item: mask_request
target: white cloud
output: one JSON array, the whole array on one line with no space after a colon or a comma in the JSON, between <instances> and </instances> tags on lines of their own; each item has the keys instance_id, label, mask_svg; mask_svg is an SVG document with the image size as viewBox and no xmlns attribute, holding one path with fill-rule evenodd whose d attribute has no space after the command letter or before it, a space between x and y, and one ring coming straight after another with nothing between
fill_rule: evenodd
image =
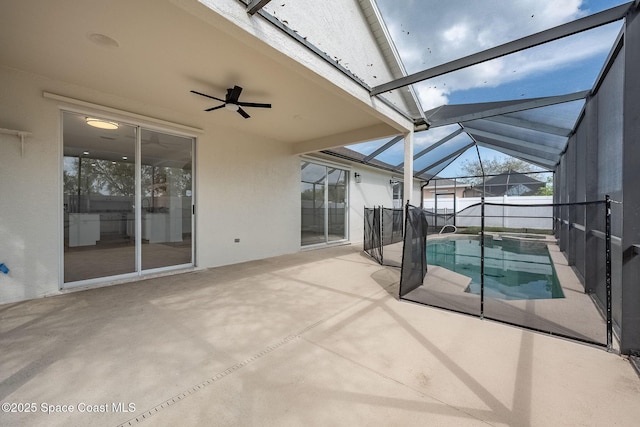
<instances>
[{"instance_id":1,"label":"white cloud","mask_svg":"<svg viewBox=\"0 0 640 427\"><path fill-rule=\"evenodd\" d=\"M457 124L448 125L431 129L427 132L419 132L415 134L414 147L414 152L418 152L423 149L437 142L451 134L460 128Z\"/></svg>"},{"instance_id":2,"label":"white cloud","mask_svg":"<svg viewBox=\"0 0 640 427\"><path fill-rule=\"evenodd\" d=\"M395 0L378 0L391 34L409 73L423 70L580 18L586 14L582 0L520 0L516 1L486 0L481 2L465 0L429 1L427 6L415 4L399 6ZM526 78L534 74L557 69L609 50L618 30L615 26L608 26L566 39L488 62L415 85L424 108L428 109L446 103L450 94L455 91L481 87L492 87Z\"/></svg>"},{"instance_id":3,"label":"white cloud","mask_svg":"<svg viewBox=\"0 0 640 427\"><path fill-rule=\"evenodd\" d=\"M442 39L450 46L457 47L465 43L469 43L470 39L471 33L469 26L464 23L458 23L447 29L442 33Z\"/></svg>"},{"instance_id":4,"label":"white cloud","mask_svg":"<svg viewBox=\"0 0 640 427\"><path fill-rule=\"evenodd\" d=\"M470 1L466 0L430 1L427 6L404 4L400 8L396 0L378 0L395 42L402 53L419 46L420 50L428 50L431 54L419 58L429 67L507 42L575 19L585 14L580 8L581 0L528 0L508 1L500 0ZM416 64L405 58L407 68L423 69L422 63Z\"/></svg>"},{"instance_id":5,"label":"white cloud","mask_svg":"<svg viewBox=\"0 0 640 427\"><path fill-rule=\"evenodd\" d=\"M448 99L447 95L449 91L430 86L422 85L416 85L415 88L419 99L420 99L422 106L426 111L431 109L448 103Z\"/></svg>"}]
</instances>

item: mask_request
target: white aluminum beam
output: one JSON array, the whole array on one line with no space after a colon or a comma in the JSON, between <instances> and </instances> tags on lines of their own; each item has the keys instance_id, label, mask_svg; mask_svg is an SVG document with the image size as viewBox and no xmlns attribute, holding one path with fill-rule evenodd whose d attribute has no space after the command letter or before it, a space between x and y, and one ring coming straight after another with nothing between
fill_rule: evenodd
<instances>
[{"instance_id":1,"label":"white aluminum beam","mask_svg":"<svg viewBox=\"0 0 640 427\"><path fill-rule=\"evenodd\" d=\"M561 25L502 45L422 71L373 87L369 95L373 96L458 70L517 52L565 37L623 19L634 2L627 3L562 25Z\"/></svg>"}]
</instances>

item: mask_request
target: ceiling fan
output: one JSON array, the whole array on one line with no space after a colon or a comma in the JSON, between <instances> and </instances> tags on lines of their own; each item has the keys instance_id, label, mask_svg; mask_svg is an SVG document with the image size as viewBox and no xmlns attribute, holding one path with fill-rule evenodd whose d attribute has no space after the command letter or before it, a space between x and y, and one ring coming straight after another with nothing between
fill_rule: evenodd
<instances>
[{"instance_id":1,"label":"ceiling fan","mask_svg":"<svg viewBox=\"0 0 640 427\"><path fill-rule=\"evenodd\" d=\"M224 100L216 97L192 90L189 92L205 97L219 101L224 104L206 109L203 111L212 111L217 109L224 108L237 112L246 119L251 116L241 107L244 107L271 108L271 104L258 103L242 102L238 100L243 88L236 85L234 87L228 89Z\"/></svg>"}]
</instances>

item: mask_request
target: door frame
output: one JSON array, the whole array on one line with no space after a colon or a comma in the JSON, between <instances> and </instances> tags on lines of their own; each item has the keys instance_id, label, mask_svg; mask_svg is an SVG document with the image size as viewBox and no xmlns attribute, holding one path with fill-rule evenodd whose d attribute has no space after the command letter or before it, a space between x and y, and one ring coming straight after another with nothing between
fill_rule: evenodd
<instances>
[{"instance_id":1,"label":"door frame","mask_svg":"<svg viewBox=\"0 0 640 427\"><path fill-rule=\"evenodd\" d=\"M58 212L59 274L58 276L59 290L67 290L83 287L92 287L136 280L145 276L178 270L188 270L193 269L197 266L196 253L196 221L197 187L196 152L198 136L202 130L153 118L114 109L51 94L45 93L45 97L71 103L73 106L63 105L59 106L59 142L58 201L59 205ZM96 117L117 122L136 128L135 145L136 158L135 167L135 223L136 227L135 236L135 272L88 279L65 283L64 278L64 206L62 202L64 198L64 182L62 178L64 169L64 131L63 122L65 113L75 114ZM142 129L163 133L185 138L191 139L191 165L192 169L191 198L191 263L182 264L143 270L141 261L142 253L142 216L142 179L141 175L142 161L142 148L141 139ZM79 104L82 108L74 106Z\"/></svg>"},{"instance_id":2,"label":"door frame","mask_svg":"<svg viewBox=\"0 0 640 427\"><path fill-rule=\"evenodd\" d=\"M324 207L325 211L324 220L324 242L303 245L301 236L302 226L300 222L300 249L316 248L338 244L342 244L349 241L350 235L349 219L350 217L350 192L351 170L350 166L305 156L300 156L300 165L304 162L311 163L325 167L325 176ZM345 238L337 240L328 240L329 223L328 212L328 175L326 172L329 168L339 169L345 172L345 201L344 216ZM302 176L300 175L298 181L300 184L302 181ZM301 216L301 207L298 212ZM300 195L298 195L298 199L301 200Z\"/></svg>"}]
</instances>

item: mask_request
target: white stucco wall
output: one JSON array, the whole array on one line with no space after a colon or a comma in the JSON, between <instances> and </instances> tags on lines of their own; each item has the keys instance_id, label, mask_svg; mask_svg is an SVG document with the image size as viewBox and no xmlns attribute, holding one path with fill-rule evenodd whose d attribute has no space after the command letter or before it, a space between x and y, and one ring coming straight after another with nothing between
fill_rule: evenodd
<instances>
[{"instance_id":1,"label":"white stucco wall","mask_svg":"<svg viewBox=\"0 0 640 427\"><path fill-rule=\"evenodd\" d=\"M11 271L8 275L0 274L0 304L59 293L62 256L61 223L61 171L62 147L60 102L42 97L44 91L60 94L73 98L102 104L134 113L192 125L187 117L87 89L6 68L0 67L0 127L31 132L34 136L27 138L22 158L17 137L0 135L2 154L0 161L0 263L5 263ZM299 188L300 170L299 157L291 154L289 145L224 128L211 128L205 122L194 124L205 131L197 137L196 154L196 259L199 267L208 267L234 263L298 251L300 242L300 201Z\"/></svg>"},{"instance_id":2,"label":"white stucco wall","mask_svg":"<svg viewBox=\"0 0 640 427\"><path fill-rule=\"evenodd\" d=\"M59 228L61 196L59 190L61 175L59 136L59 111L47 104L42 97L41 90L46 81L12 71L5 68L0 68L0 127L31 132L32 136L26 139L23 158L16 136L0 135L1 156L0 161L0 262L4 262L10 270L9 275L0 275L0 302L10 302L55 293L58 289L60 241Z\"/></svg>"},{"instance_id":3,"label":"white stucco wall","mask_svg":"<svg viewBox=\"0 0 640 427\"><path fill-rule=\"evenodd\" d=\"M150 117L198 127L205 132L197 135L195 181L196 207L196 259L198 267L213 267L300 251L300 157L291 153L290 145L227 128L211 128L206 122L194 123L184 116L78 86L7 68L0 67L1 94L0 113L0 127L30 132L34 135L26 139L24 157L20 155L19 138L0 134L2 153L0 157L0 263L5 263L11 271L8 275L0 274L0 304L60 293L63 246L62 241L62 159L61 108L86 109L43 97L43 92L49 92ZM363 207L380 205L392 207L392 188L388 180L401 175L347 162L333 162L349 169L349 239L354 245L363 242ZM355 183L354 172L361 174L361 183ZM100 113L89 108L86 113Z\"/></svg>"},{"instance_id":4,"label":"white stucco wall","mask_svg":"<svg viewBox=\"0 0 640 427\"><path fill-rule=\"evenodd\" d=\"M255 136L236 133L232 136L234 142L225 144L219 149L213 148L229 137L202 136L199 141L197 169L198 221L198 259L201 266L217 266L298 251L300 243L300 158L291 154L288 146L271 141L259 141ZM233 241L239 237L239 244ZM213 136L218 132L212 129Z\"/></svg>"},{"instance_id":5,"label":"white stucco wall","mask_svg":"<svg viewBox=\"0 0 640 427\"><path fill-rule=\"evenodd\" d=\"M304 160L318 163L331 165L342 168L348 171L349 179L349 209L348 213L349 233L349 241L353 244L361 244L363 240L364 212L365 207L372 208L376 206L382 206L388 208L393 208L393 189L389 181L393 178L401 178L402 174L395 173L339 159L335 159L327 155L315 156L304 156ZM418 181L414 181L414 200L419 200L420 186ZM359 173L362 181L358 184L354 177L354 173Z\"/></svg>"},{"instance_id":6,"label":"white stucco wall","mask_svg":"<svg viewBox=\"0 0 640 427\"><path fill-rule=\"evenodd\" d=\"M352 169L350 189L350 226L351 232L350 237L351 243L358 244L363 241L364 213L364 207L372 208L375 206L382 206L386 208L393 208L393 189L389 182L392 177L397 178L402 176L391 172L365 167L358 165L354 165ZM419 200L419 182L414 180L414 196L413 200ZM355 171L361 175L361 183L356 183L353 177ZM406 197L402 203L403 209L406 202Z\"/></svg>"},{"instance_id":7,"label":"white stucco wall","mask_svg":"<svg viewBox=\"0 0 640 427\"><path fill-rule=\"evenodd\" d=\"M195 199L197 210L195 229L196 263L198 267L212 267L300 251L300 158L293 146L306 141L280 141L223 126L214 127L205 117L187 113L190 109L176 107L169 103L158 103L140 93L128 92L118 85L111 90L97 81L62 72L51 78L7 67L0 67L0 128L31 132L22 157L16 136L0 135L0 263L5 263L10 270L8 275L0 274L0 304L58 294L62 285L62 160L61 107L100 116L101 106L117 109L126 122L164 128L156 123L146 123L143 116L201 129L202 133L196 132ZM255 36L276 50L263 52L276 60L274 64L284 63L321 87L376 117L371 123L401 132L413 127L406 118L369 96L367 91L269 24L249 17L236 0L219 0L214 3L227 21L240 27L247 33L239 33L226 27L221 29L249 45ZM353 72L366 77L371 85L392 78L374 41L364 35L370 33L357 1L332 1L322 5L298 3L299 13L308 13L310 7L318 9L304 19L321 29L318 40L337 56L353 57ZM390 174L356 166L351 171L359 171L363 178L361 185L350 179L350 241L362 242L362 207L377 205L392 206ZM346 44L317 22L330 18L330 26L348 28L353 40ZM91 107L43 97L43 91L95 104ZM188 10L200 11L191 3L178 1ZM295 65L281 59L281 53L295 60ZM354 130L358 136L369 127ZM218 17L210 17L218 28ZM38 73L48 74L50 70L43 68ZM137 116L130 120L125 111ZM346 139L343 144L358 142Z\"/></svg>"}]
</instances>

